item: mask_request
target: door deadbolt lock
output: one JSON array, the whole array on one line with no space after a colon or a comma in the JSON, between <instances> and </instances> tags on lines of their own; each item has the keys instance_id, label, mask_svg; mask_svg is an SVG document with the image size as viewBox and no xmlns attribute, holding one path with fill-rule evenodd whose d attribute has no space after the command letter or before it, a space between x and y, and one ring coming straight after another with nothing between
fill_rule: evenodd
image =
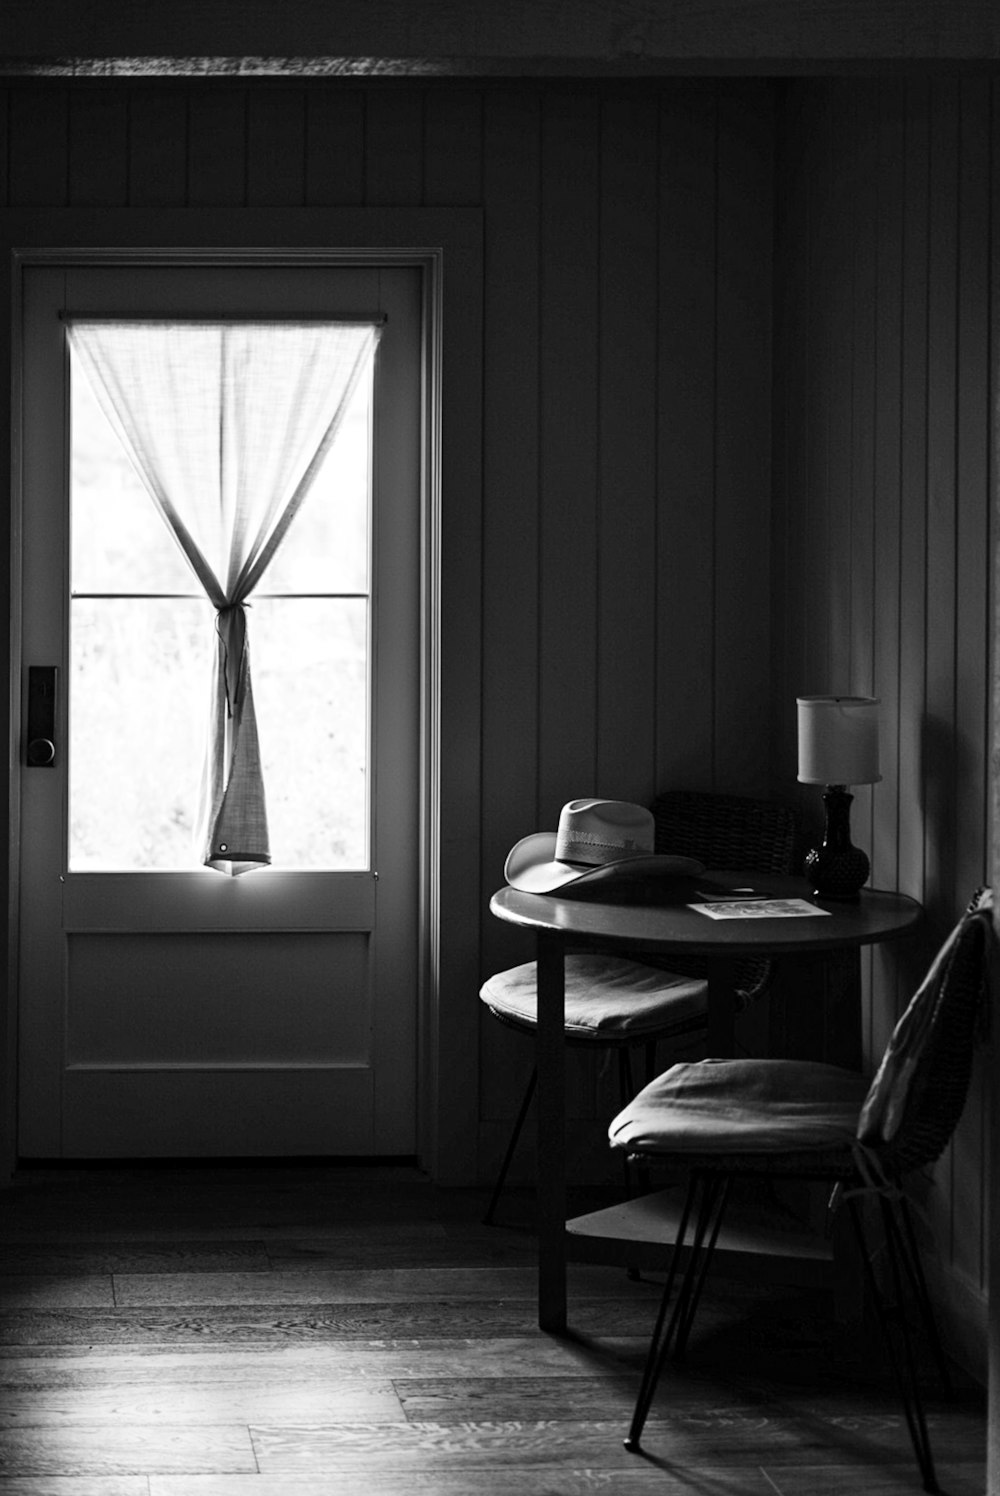
<instances>
[{"instance_id":1,"label":"door deadbolt lock","mask_svg":"<svg viewBox=\"0 0 1000 1496\"><path fill-rule=\"evenodd\" d=\"M27 749L27 764L32 767L53 766L55 759L55 745L50 739L39 738L29 741Z\"/></svg>"},{"instance_id":2,"label":"door deadbolt lock","mask_svg":"<svg viewBox=\"0 0 1000 1496\"><path fill-rule=\"evenodd\" d=\"M55 732L57 667L30 666L28 671L27 715L26 726L26 764L31 767L53 767L56 760L56 749Z\"/></svg>"}]
</instances>

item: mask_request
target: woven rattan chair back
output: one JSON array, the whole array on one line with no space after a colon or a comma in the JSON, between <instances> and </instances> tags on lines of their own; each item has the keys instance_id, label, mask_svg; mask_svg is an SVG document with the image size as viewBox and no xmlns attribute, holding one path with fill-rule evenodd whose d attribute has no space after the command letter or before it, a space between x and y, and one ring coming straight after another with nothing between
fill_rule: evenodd
<instances>
[{"instance_id":1,"label":"woven rattan chair back","mask_svg":"<svg viewBox=\"0 0 1000 1496\"><path fill-rule=\"evenodd\" d=\"M775 802L737 795L692 791L664 791L651 804L655 823L655 848L658 853L690 856L701 860L710 869L736 869L764 874L787 875L795 871L796 823L794 813L788 806ZM737 1009L743 1010L764 993L774 965L768 958L749 958L737 963L736 986ZM691 974L702 974L705 965L696 958L670 957L671 968Z\"/></svg>"},{"instance_id":2,"label":"woven rattan chair back","mask_svg":"<svg viewBox=\"0 0 1000 1496\"><path fill-rule=\"evenodd\" d=\"M890 1143L879 1143L876 1150L883 1173L896 1181L911 1171L931 1165L944 1152L959 1121L967 1099L976 1044L982 1036L987 1014L986 997L989 974L988 951L991 939L991 910L985 907L987 890L979 890L970 904L947 956L938 984L929 996L934 1005L927 1034L911 1078L902 1120Z\"/></svg>"}]
</instances>

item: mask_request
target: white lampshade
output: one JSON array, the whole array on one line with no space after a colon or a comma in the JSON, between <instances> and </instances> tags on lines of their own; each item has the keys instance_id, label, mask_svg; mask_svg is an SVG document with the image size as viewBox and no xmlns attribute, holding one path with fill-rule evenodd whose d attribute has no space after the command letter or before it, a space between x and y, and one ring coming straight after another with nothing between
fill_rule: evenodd
<instances>
[{"instance_id":1,"label":"white lampshade","mask_svg":"<svg viewBox=\"0 0 1000 1496\"><path fill-rule=\"evenodd\" d=\"M879 782L878 699L863 697L806 696L797 698L798 726L798 781L807 783L847 785Z\"/></svg>"}]
</instances>

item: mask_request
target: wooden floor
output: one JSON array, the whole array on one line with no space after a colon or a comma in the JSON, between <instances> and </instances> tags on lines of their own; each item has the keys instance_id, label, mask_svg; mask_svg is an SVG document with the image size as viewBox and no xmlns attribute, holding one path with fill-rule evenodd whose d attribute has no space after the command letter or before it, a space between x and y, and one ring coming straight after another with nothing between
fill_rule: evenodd
<instances>
[{"instance_id":1,"label":"wooden floor","mask_svg":"<svg viewBox=\"0 0 1000 1496\"><path fill-rule=\"evenodd\" d=\"M516 1496L605 1492L612 1496L876 1496L920 1490L907 1435L880 1357L832 1324L822 1295L720 1281L707 1299L684 1366L665 1377L647 1428L645 1457L630 1455L622 1446L659 1286L612 1268L580 1265L571 1275L571 1337L542 1335L535 1324L533 1242L527 1230L481 1227L482 1194L437 1191L412 1170L282 1167L27 1170L0 1199L3 1311L0 1350L0 1490L7 1496ZM942 1487L954 1496L980 1496L984 1488L985 1414L982 1392L968 1387L949 1403L932 1394L929 1407Z\"/></svg>"}]
</instances>

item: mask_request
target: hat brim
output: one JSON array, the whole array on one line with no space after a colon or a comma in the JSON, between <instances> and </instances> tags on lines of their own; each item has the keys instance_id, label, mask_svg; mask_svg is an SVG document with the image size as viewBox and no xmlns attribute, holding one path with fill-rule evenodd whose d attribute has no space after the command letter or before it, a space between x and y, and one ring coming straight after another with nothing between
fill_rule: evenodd
<instances>
[{"instance_id":1,"label":"hat brim","mask_svg":"<svg viewBox=\"0 0 1000 1496\"><path fill-rule=\"evenodd\" d=\"M557 833L535 833L520 840L511 850L506 860L504 874L509 885L519 890L534 893L551 893L581 884L592 885L602 880L630 880L675 876L698 876L705 871L704 864L694 858L662 854L638 854L597 866L559 861L554 858Z\"/></svg>"}]
</instances>

